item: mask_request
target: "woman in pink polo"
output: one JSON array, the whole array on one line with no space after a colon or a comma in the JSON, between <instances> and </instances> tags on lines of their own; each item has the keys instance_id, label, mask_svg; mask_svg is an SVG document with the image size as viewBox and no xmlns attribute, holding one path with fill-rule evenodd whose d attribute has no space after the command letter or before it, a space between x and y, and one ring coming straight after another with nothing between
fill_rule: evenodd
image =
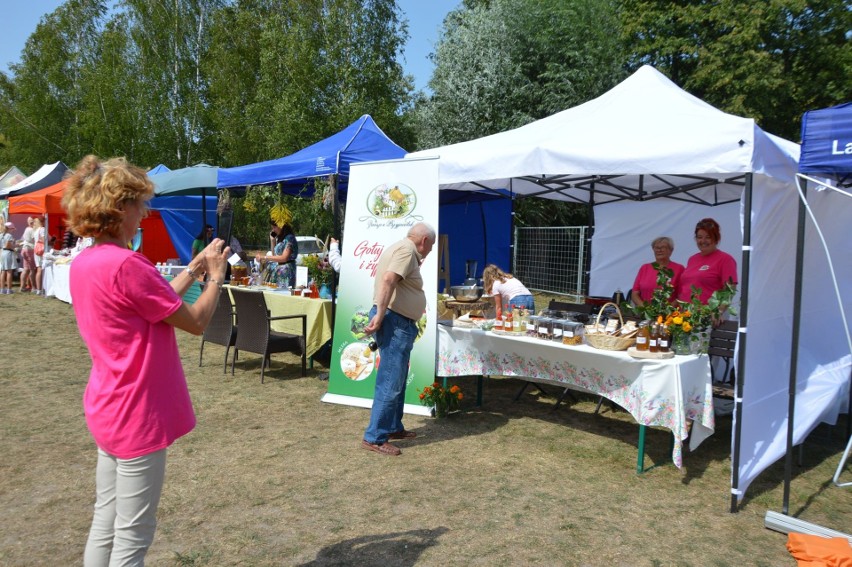
<instances>
[{"instance_id":1,"label":"woman in pink polo","mask_svg":"<svg viewBox=\"0 0 852 567\"><path fill-rule=\"evenodd\" d=\"M195 418L176 342L175 327L199 335L207 325L217 305L229 251L218 238L194 258L186 270L168 283L146 257L127 248L147 210L147 202L153 195L153 185L144 171L119 157L102 163L96 156L86 156L68 180L63 200L70 229L82 237L94 237L95 245L82 251L71 264L70 289L79 331L88 349L93 364L83 399L86 422L98 449L95 510L84 556L84 565L141 565L155 534L156 514L164 478L167 446L193 429ZM211 277L198 300L190 306L180 299L193 282L197 273L205 272Z\"/></svg>"},{"instance_id":2,"label":"woman in pink polo","mask_svg":"<svg viewBox=\"0 0 852 567\"><path fill-rule=\"evenodd\" d=\"M677 293L677 300L687 302L691 300L692 289L694 285L699 291L699 299L702 303L706 304L713 292L722 289L727 282L737 285L737 269L736 260L730 255L718 249L717 246L721 239L719 224L713 218L705 218L698 222L695 229L695 239L699 252L690 257L684 270L681 275Z\"/></svg>"}]
</instances>

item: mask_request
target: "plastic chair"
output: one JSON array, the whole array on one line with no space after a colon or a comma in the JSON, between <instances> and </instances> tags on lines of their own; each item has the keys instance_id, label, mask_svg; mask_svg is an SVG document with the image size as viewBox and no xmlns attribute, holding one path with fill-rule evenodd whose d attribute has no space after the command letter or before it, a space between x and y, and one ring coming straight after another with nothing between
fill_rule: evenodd
<instances>
[{"instance_id":1,"label":"plastic chair","mask_svg":"<svg viewBox=\"0 0 852 567\"><path fill-rule=\"evenodd\" d=\"M264 293L260 291L250 291L231 288L233 294L239 328L236 338L234 356L232 360L232 374L233 376L235 363L241 350L263 355L261 371L261 383L263 383L265 370L270 354L281 352L292 352L301 355L301 376L306 376L307 361L305 345L305 339L307 332L306 314L271 317L266 302ZM271 330L271 321L300 318L302 322L302 335L297 335Z\"/></svg>"},{"instance_id":2,"label":"plastic chair","mask_svg":"<svg viewBox=\"0 0 852 567\"><path fill-rule=\"evenodd\" d=\"M227 362L231 346L235 345L238 329L234 321L234 308L231 302L230 295L226 292L221 292L219 296L218 304L211 319L202 336L199 358L199 367L202 363L204 346L205 342L208 342L221 345L226 347L223 370L223 375L227 370Z\"/></svg>"}]
</instances>

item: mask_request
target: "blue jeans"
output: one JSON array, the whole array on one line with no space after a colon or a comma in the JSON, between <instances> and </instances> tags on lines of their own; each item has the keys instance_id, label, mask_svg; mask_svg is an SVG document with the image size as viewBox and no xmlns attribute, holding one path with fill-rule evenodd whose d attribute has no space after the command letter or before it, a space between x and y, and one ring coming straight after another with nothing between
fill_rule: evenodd
<instances>
[{"instance_id":1,"label":"blue jeans","mask_svg":"<svg viewBox=\"0 0 852 567\"><path fill-rule=\"evenodd\" d=\"M534 299L532 295L517 295L511 299L508 303L509 307L513 306L517 306L519 308L524 308L532 310L536 310L535 309Z\"/></svg>"},{"instance_id":2,"label":"blue jeans","mask_svg":"<svg viewBox=\"0 0 852 567\"><path fill-rule=\"evenodd\" d=\"M402 419L407 378L409 367L410 354L417 334L417 328L415 322L388 309L381 326L376 332L374 337L378 345L380 359L376 382L370 421L363 438L370 443L382 444L388 441L389 434L404 430ZM375 304L370 311L368 318L372 319L377 309Z\"/></svg>"}]
</instances>

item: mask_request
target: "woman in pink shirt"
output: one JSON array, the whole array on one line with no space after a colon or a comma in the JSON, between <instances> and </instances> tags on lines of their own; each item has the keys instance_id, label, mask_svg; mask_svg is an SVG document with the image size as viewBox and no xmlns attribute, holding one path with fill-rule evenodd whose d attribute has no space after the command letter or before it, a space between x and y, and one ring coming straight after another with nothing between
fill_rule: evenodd
<instances>
[{"instance_id":1,"label":"woman in pink shirt","mask_svg":"<svg viewBox=\"0 0 852 567\"><path fill-rule=\"evenodd\" d=\"M695 239L699 252L690 257L680 279L677 294L677 300L687 302L691 301L692 287L698 288L700 302L706 304L713 292L722 289L726 283L737 284L737 269L736 260L730 255L718 249L717 246L721 239L719 224L713 218L705 218L698 222L695 229Z\"/></svg>"},{"instance_id":2,"label":"woman in pink shirt","mask_svg":"<svg viewBox=\"0 0 852 567\"><path fill-rule=\"evenodd\" d=\"M215 311L229 251L218 238L194 258L186 270L168 283L146 257L127 248L147 210L147 202L153 195L153 185L144 171L120 158L102 162L92 155L83 159L68 181L63 200L70 229L80 236L94 238L95 245L82 251L71 264L70 288L79 331L90 353L92 367L83 400L86 422L98 449L95 510L84 556L84 565L141 564L154 536L157 509L164 478L167 446L193 429L195 418L176 342L175 327L200 336ZM206 272L210 279L194 305L186 305L181 298L198 274Z\"/></svg>"},{"instance_id":3,"label":"woman in pink shirt","mask_svg":"<svg viewBox=\"0 0 852 567\"><path fill-rule=\"evenodd\" d=\"M677 291L679 279L685 267L670 260L675 245L670 237L663 236L654 239L651 245L655 258L655 262L642 265L635 279L631 293L631 298L634 304L640 307L652 299L653 294L658 286L658 267L667 268L672 271L671 282L673 289L672 296ZM673 301L673 297L668 300Z\"/></svg>"}]
</instances>

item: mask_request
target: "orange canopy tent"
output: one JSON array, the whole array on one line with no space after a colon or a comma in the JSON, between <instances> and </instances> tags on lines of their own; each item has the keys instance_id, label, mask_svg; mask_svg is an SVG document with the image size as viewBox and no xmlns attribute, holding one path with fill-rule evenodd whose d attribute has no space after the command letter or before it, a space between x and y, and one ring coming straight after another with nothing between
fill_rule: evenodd
<instances>
[{"instance_id":1,"label":"orange canopy tent","mask_svg":"<svg viewBox=\"0 0 852 567\"><path fill-rule=\"evenodd\" d=\"M9 197L9 214L46 215L48 219L46 223L49 241L50 236L55 236L58 242L62 241L65 212L61 203L65 187L65 179L56 184L34 192L18 196ZM152 209L140 225L143 230L144 237L143 246L141 252L153 263L166 261L171 258L179 257L176 251L159 212Z\"/></svg>"}]
</instances>

